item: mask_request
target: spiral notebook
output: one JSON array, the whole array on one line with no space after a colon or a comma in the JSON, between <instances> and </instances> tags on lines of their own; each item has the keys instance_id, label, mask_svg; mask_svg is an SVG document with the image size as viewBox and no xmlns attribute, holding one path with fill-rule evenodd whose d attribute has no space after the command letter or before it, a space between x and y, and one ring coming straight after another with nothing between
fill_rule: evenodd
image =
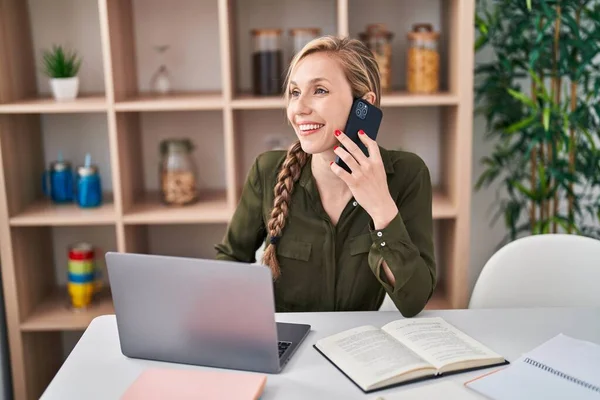
<instances>
[{"instance_id":1,"label":"spiral notebook","mask_svg":"<svg viewBox=\"0 0 600 400\"><path fill-rule=\"evenodd\" d=\"M560 334L530 352L525 354L508 367L489 373L465 383L465 386L494 400L546 399L561 399L596 400L600 399L600 345L590 342L576 339Z\"/></svg>"}]
</instances>

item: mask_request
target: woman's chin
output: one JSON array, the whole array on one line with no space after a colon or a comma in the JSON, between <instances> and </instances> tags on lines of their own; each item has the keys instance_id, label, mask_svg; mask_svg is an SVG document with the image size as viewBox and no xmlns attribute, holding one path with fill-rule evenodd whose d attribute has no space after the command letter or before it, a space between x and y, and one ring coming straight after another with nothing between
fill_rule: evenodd
<instances>
[{"instance_id":1,"label":"woman's chin","mask_svg":"<svg viewBox=\"0 0 600 400\"><path fill-rule=\"evenodd\" d=\"M306 140L300 140L301 146L302 148L305 153L313 155L316 154L321 153L327 150L325 146Z\"/></svg>"},{"instance_id":2,"label":"woman's chin","mask_svg":"<svg viewBox=\"0 0 600 400\"><path fill-rule=\"evenodd\" d=\"M305 153L312 155L322 153L329 150L333 149L333 144L323 143L323 140L313 140L318 138L304 137L300 137L299 139L302 148Z\"/></svg>"}]
</instances>

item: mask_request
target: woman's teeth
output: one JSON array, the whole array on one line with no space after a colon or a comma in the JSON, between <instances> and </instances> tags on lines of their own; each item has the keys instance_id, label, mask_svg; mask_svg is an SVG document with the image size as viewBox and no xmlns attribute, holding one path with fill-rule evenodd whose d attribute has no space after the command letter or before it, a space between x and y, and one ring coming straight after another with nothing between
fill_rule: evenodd
<instances>
[{"instance_id":1,"label":"woman's teeth","mask_svg":"<svg viewBox=\"0 0 600 400\"><path fill-rule=\"evenodd\" d=\"M303 125L299 125L300 130L305 131L315 130L320 128L325 125L321 124L301 124Z\"/></svg>"}]
</instances>

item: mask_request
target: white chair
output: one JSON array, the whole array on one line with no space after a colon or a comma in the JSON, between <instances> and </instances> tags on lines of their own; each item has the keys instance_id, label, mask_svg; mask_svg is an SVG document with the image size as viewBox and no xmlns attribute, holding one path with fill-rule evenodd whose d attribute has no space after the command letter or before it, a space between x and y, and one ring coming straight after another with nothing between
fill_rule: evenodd
<instances>
[{"instance_id":1,"label":"white chair","mask_svg":"<svg viewBox=\"0 0 600 400\"><path fill-rule=\"evenodd\" d=\"M469 304L469 308L559 307L600 307L600 241L583 236L564 234L544 234L524 237L509 243L494 254L485 265L476 283Z\"/></svg>"}]
</instances>

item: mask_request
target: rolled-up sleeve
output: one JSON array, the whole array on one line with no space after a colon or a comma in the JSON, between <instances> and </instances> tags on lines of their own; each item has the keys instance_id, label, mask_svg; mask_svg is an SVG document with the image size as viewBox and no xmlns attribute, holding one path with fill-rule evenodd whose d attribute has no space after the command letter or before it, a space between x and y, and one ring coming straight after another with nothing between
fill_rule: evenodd
<instances>
[{"instance_id":1,"label":"rolled-up sleeve","mask_svg":"<svg viewBox=\"0 0 600 400\"><path fill-rule=\"evenodd\" d=\"M262 188L259 170L259 159L257 158L250 170L248 174L242 191L240 200L229 224L222 242L214 246L217 251L216 259L220 260L237 261L251 263L256 261L256 251L262 244L266 236L266 232L263 218L262 207Z\"/></svg>"},{"instance_id":2,"label":"rolled-up sleeve","mask_svg":"<svg viewBox=\"0 0 600 400\"><path fill-rule=\"evenodd\" d=\"M384 229L376 230L371 222L370 231L373 242L368 258L370 268L391 298L398 309L405 317L412 317L421 312L432 295L436 284L436 268L433 239L432 196L430 176L427 167L423 164L411 181L406 191L400 194L396 202L399 212L395 217ZM395 278L394 287L388 282L382 264L384 260Z\"/></svg>"}]
</instances>

